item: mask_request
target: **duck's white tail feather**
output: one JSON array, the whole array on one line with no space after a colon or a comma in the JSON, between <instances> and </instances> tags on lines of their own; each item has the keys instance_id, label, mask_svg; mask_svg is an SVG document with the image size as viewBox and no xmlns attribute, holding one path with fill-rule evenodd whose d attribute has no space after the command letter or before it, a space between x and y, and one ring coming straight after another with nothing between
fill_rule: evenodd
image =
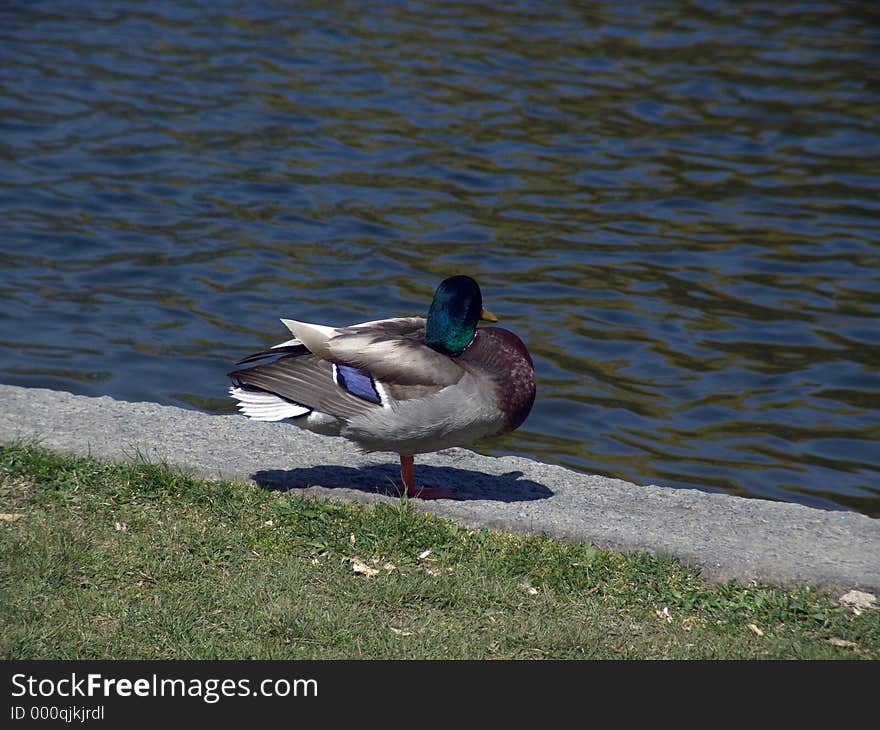
<instances>
[{"instance_id":1,"label":"duck's white tail feather","mask_svg":"<svg viewBox=\"0 0 880 730\"><path fill-rule=\"evenodd\" d=\"M278 421L290 418L294 418L309 413L311 409L293 403L274 394L263 391L248 390L232 385L229 390L231 396L237 400L239 410L250 419L260 421Z\"/></svg>"}]
</instances>

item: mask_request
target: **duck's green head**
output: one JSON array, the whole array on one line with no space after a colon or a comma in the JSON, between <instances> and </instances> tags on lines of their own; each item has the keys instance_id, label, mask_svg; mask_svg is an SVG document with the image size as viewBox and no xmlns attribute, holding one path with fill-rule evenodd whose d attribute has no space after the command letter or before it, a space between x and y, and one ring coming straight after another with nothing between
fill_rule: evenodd
<instances>
[{"instance_id":1,"label":"duck's green head","mask_svg":"<svg viewBox=\"0 0 880 730\"><path fill-rule=\"evenodd\" d=\"M479 319L496 322L497 318L490 312L483 308L481 291L476 281L469 276L459 275L444 279L437 288L427 316L426 335L425 341L428 346L448 356L456 356L461 354L473 339Z\"/></svg>"}]
</instances>

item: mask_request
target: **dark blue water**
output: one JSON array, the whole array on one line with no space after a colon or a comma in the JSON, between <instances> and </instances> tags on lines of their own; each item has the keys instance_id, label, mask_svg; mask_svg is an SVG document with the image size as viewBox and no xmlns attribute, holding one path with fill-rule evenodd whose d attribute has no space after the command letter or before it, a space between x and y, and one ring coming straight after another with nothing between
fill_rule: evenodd
<instances>
[{"instance_id":1,"label":"dark blue water","mask_svg":"<svg viewBox=\"0 0 880 730\"><path fill-rule=\"evenodd\" d=\"M875 3L551 3L154 2L3 2L0 18L0 381L229 413L225 373L237 357L286 337L279 316L335 324L425 312L436 283L451 273L469 273L481 282L487 306L526 341L536 361L540 388L535 410L520 432L477 447L486 453L513 453L643 483L693 487L880 515L880 15Z\"/></svg>"}]
</instances>

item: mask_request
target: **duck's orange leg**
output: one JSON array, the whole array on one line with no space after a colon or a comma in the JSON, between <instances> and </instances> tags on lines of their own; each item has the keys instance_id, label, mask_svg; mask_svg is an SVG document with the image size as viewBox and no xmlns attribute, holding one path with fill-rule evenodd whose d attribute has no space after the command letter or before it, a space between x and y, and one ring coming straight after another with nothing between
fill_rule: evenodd
<instances>
[{"instance_id":1,"label":"duck's orange leg","mask_svg":"<svg viewBox=\"0 0 880 730\"><path fill-rule=\"evenodd\" d=\"M418 497L422 499L455 499L455 495L453 491L444 487L425 487L417 488L415 484L414 473L414 456L401 454L400 457L402 485L405 492L408 497Z\"/></svg>"},{"instance_id":2,"label":"duck's orange leg","mask_svg":"<svg viewBox=\"0 0 880 730\"><path fill-rule=\"evenodd\" d=\"M407 496L416 496L414 476L414 456L400 454L402 486Z\"/></svg>"}]
</instances>

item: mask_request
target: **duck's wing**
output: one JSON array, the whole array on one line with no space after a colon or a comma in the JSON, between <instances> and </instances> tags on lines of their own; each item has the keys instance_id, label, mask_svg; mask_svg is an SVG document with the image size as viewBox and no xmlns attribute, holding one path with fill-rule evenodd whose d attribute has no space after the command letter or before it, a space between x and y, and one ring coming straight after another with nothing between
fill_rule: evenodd
<instances>
[{"instance_id":1,"label":"duck's wing","mask_svg":"<svg viewBox=\"0 0 880 730\"><path fill-rule=\"evenodd\" d=\"M375 408L390 408L393 402L428 398L443 389L460 381L466 372L454 361L424 345L425 323L424 318L395 318L338 328L287 320L282 320L296 337L266 350L248 356L238 363L252 366L232 371L229 375L233 382L231 393L247 416L264 420L280 420L301 416L313 410L348 419L362 415ZM253 364L275 357L273 361Z\"/></svg>"},{"instance_id":2,"label":"duck's wing","mask_svg":"<svg viewBox=\"0 0 880 730\"><path fill-rule=\"evenodd\" d=\"M299 342L314 354L329 361L350 366L369 374L372 379L394 390L396 399L407 399L407 387L413 387L410 397L423 397L427 389L439 389L458 383L465 371L452 359L436 351L424 344L426 323L424 318L412 317L380 320L339 328L333 328L290 320L282 320Z\"/></svg>"},{"instance_id":3,"label":"duck's wing","mask_svg":"<svg viewBox=\"0 0 880 730\"><path fill-rule=\"evenodd\" d=\"M301 416L313 410L344 418L351 418L383 405L379 390L369 377L343 365L338 366L309 353L303 347L304 353L284 355L275 361L233 371L228 374L232 381L231 395L238 400L242 411L248 416L262 420L277 420Z\"/></svg>"}]
</instances>

